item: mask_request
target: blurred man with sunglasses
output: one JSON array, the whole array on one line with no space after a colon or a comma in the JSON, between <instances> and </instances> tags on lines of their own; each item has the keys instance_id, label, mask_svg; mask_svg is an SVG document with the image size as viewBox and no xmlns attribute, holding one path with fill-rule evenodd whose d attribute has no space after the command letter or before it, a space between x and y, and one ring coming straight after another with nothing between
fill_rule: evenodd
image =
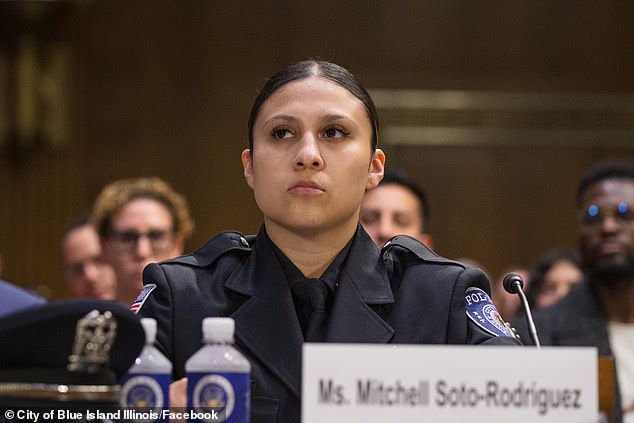
<instances>
[{"instance_id":1,"label":"blurred man with sunglasses","mask_svg":"<svg viewBox=\"0 0 634 423\"><path fill-rule=\"evenodd\" d=\"M614 422L634 423L634 162L609 161L600 163L588 169L580 181L577 193L578 242L586 272L586 280L572 288L569 294L553 306L534 312L535 322L542 345L573 346L596 346L600 355L614 357L616 365L616 376ZM530 340L522 329L524 342Z\"/></svg>"},{"instance_id":2,"label":"blurred man with sunglasses","mask_svg":"<svg viewBox=\"0 0 634 423\"><path fill-rule=\"evenodd\" d=\"M161 261L183 254L185 240L192 234L193 222L185 198L173 190L171 186L158 177L120 180L110 184L103 189L95 202L92 221L101 239L104 260L112 266L116 274L118 290L116 299L130 305L143 289L142 272L147 264Z\"/></svg>"}]
</instances>

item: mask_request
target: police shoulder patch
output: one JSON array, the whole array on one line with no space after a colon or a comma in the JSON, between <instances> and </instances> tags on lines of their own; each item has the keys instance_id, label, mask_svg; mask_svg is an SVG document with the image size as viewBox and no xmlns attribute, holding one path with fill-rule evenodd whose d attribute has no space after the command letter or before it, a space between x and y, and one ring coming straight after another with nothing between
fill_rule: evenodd
<instances>
[{"instance_id":1,"label":"police shoulder patch","mask_svg":"<svg viewBox=\"0 0 634 423\"><path fill-rule=\"evenodd\" d=\"M130 309L133 313L137 314L139 310L149 296L149 294L158 286L155 284L146 284L143 288L139 295L134 302L130 307Z\"/></svg>"},{"instance_id":2,"label":"police shoulder patch","mask_svg":"<svg viewBox=\"0 0 634 423\"><path fill-rule=\"evenodd\" d=\"M495 336L513 336L512 332L506 324L487 293L482 289L475 287L469 287L465 293L466 313L469 318L482 329Z\"/></svg>"}]
</instances>

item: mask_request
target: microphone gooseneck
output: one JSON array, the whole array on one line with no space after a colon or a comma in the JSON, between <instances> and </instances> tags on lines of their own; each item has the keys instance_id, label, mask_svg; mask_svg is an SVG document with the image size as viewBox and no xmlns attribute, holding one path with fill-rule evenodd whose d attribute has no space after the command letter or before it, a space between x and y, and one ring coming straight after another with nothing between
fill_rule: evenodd
<instances>
[{"instance_id":1,"label":"microphone gooseneck","mask_svg":"<svg viewBox=\"0 0 634 423\"><path fill-rule=\"evenodd\" d=\"M537 348L541 347L530 308L523 289L524 284L521 276L516 273L509 273L504 277L503 282L504 289L509 293L519 295L522 306L531 338Z\"/></svg>"}]
</instances>

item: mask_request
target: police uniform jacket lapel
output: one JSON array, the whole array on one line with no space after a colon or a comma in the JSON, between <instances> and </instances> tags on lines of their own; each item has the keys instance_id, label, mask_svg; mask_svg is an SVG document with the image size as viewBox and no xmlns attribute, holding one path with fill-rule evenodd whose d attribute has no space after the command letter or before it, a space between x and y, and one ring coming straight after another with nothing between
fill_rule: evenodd
<instances>
[{"instance_id":1,"label":"police uniform jacket lapel","mask_svg":"<svg viewBox=\"0 0 634 423\"><path fill-rule=\"evenodd\" d=\"M232 274L224 287L250 298L230 315L236 322L236 340L280 378L295 394L300 395L301 355L303 337L286 277L279 261L265 236L260 231L247 264ZM359 226L343 267L338 276L338 287L328 325L326 342L388 343L394 334L394 329L374 310L372 306L393 304L394 300L385 268L380 259L379 249L375 247L366 233Z\"/></svg>"},{"instance_id":2,"label":"police uniform jacket lapel","mask_svg":"<svg viewBox=\"0 0 634 423\"><path fill-rule=\"evenodd\" d=\"M231 316L236 322L235 340L246 348L276 375L295 395L300 396L301 352L303 337L286 277L279 261L264 234L260 230L247 264L232 274L225 284L226 288L250 297L247 301L234 311Z\"/></svg>"},{"instance_id":3,"label":"police uniform jacket lapel","mask_svg":"<svg viewBox=\"0 0 634 423\"><path fill-rule=\"evenodd\" d=\"M380 258L380 252L363 229L359 225L345 262L338 276L339 285L334 300L327 333L327 342L378 343L386 343L390 341L395 331L372 307L393 304L394 299L385 267Z\"/></svg>"}]
</instances>

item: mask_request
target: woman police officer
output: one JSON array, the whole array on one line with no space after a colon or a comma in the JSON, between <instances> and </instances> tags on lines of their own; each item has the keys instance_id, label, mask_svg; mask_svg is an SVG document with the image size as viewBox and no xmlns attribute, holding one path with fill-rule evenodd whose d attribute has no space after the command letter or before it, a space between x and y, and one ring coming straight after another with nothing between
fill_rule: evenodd
<instances>
[{"instance_id":1,"label":"woman police officer","mask_svg":"<svg viewBox=\"0 0 634 423\"><path fill-rule=\"evenodd\" d=\"M175 379L185 377L184 362L201 346L201 320L210 316L231 316L236 322L236 346L252 363L251 403L252 421L299 422L300 414L301 347L304 341L371 343L472 344L517 344L504 326L477 321L474 302L465 297L477 298L480 307L488 301L489 283L483 272L440 257L410 237L397 236L379 250L359 224L360 207L365 191L376 187L383 175L385 155L378 147L378 118L370 96L349 71L331 62L308 60L290 65L269 79L255 101L249 122L250 148L242 152L244 176L263 215L263 225L256 237L246 237L236 232L223 232L192 254L146 267L144 274L145 291L136 302L141 302L140 314L158 319L158 343L174 364ZM185 381L181 380L172 384L172 405L184 404Z\"/></svg>"}]
</instances>

